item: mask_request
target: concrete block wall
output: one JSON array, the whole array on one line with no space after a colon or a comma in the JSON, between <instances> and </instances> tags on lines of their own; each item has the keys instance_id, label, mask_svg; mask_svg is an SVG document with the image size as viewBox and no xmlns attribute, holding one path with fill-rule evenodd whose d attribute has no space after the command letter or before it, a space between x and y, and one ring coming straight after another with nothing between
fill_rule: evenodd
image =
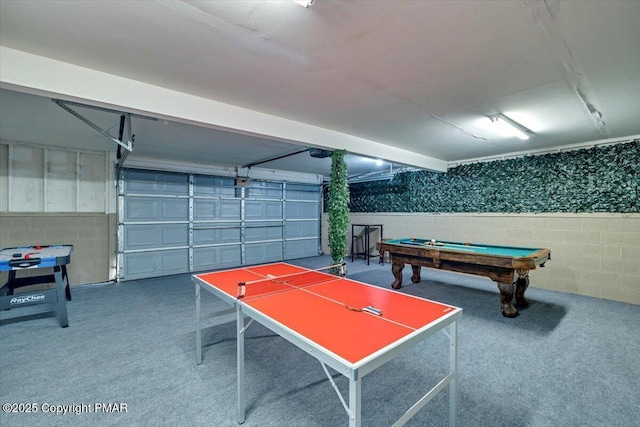
<instances>
[{"instance_id":1,"label":"concrete block wall","mask_svg":"<svg viewBox=\"0 0 640 427\"><path fill-rule=\"evenodd\" d=\"M530 272L530 286L624 302L640 305L640 214L440 214L418 213L351 213L350 223L384 224L384 238L417 237L523 247L542 247L551 249L551 261L543 267ZM323 220L323 250L328 254L326 214ZM351 240L348 235L348 246Z\"/></svg>"},{"instance_id":2,"label":"concrete block wall","mask_svg":"<svg viewBox=\"0 0 640 427\"><path fill-rule=\"evenodd\" d=\"M74 244L74 252L70 263L67 267L71 286L80 284L99 283L111 280L115 277L115 214L89 213L0 213L0 248L19 246L57 244ZM24 277L38 272L23 270L18 273L18 277ZM0 275L0 286L6 282L8 273L4 272Z\"/></svg>"}]
</instances>

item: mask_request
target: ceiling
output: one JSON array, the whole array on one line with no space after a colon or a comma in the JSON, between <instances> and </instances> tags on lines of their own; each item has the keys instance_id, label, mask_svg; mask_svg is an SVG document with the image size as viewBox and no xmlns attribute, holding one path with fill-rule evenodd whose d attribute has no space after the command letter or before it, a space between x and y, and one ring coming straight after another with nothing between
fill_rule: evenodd
<instances>
[{"instance_id":1,"label":"ceiling","mask_svg":"<svg viewBox=\"0 0 640 427\"><path fill-rule=\"evenodd\" d=\"M135 143L132 155L240 166L250 166L329 175L331 160L311 157L305 148L346 149L350 177L407 166L446 171L446 164L472 159L556 149L577 144L639 137L640 126L640 1L562 1L558 0L468 1L398 1L316 0L308 9L290 1L5 1L0 1L0 139L94 150L115 150L117 145L51 101L58 98L140 114L131 120ZM527 141L499 135L486 126L489 116L500 112L534 132ZM74 110L117 138L119 115L80 107ZM62 69L93 77L94 84L82 86L83 81ZM144 92L168 96L142 100ZM389 162L378 166L377 157Z\"/></svg>"}]
</instances>

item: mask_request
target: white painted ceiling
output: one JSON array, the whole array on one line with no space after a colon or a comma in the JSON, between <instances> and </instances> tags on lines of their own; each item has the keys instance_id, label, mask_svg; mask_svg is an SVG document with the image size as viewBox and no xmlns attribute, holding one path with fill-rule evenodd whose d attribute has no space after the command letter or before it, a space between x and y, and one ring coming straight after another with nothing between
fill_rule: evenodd
<instances>
[{"instance_id":1,"label":"white painted ceiling","mask_svg":"<svg viewBox=\"0 0 640 427\"><path fill-rule=\"evenodd\" d=\"M289 1L1 1L0 6L0 45L10 49L297 122L311 129L323 128L350 139L349 152L376 158L384 151L380 144L446 162L557 148L587 142L638 137L640 125L640 1L507 0L495 1L392 1L316 0L308 9ZM133 118L134 154L180 160L244 166L311 147L341 148L336 141L287 137L251 131L251 122L238 131L181 120L167 119L149 112L157 121ZM114 150L116 145L50 101L55 94L15 84L2 72L0 99L0 137L6 140L75 147L96 150ZM258 166L329 175L330 159L315 159L305 152ZM505 114L535 132L528 141L498 135L481 124L497 113ZM117 137L119 116L78 107L77 111ZM352 154L348 159L350 176L387 168ZM412 162L390 154L384 159L412 166ZM129 111L124 97L120 110ZM38 78L47 80L46 69Z\"/></svg>"}]
</instances>

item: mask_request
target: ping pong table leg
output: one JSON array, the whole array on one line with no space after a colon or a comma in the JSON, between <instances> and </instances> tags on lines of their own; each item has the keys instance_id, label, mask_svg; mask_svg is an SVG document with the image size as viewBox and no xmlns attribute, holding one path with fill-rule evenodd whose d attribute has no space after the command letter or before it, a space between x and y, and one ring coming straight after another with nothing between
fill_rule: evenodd
<instances>
[{"instance_id":1,"label":"ping pong table leg","mask_svg":"<svg viewBox=\"0 0 640 427\"><path fill-rule=\"evenodd\" d=\"M349 391L349 406L351 413L349 421L349 427L361 427L361 378L358 372L353 373L352 371L350 378Z\"/></svg>"},{"instance_id":2,"label":"ping pong table leg","mask_svg":"<svg viewBox=\"0 0 640 427\"><path fill-rule=\"evenodd\" d=\"M58 314L60 319L60 323L63 328L68 326L68 318L66 306L65 286L63 282L61 268L58 266L54 266L54 274L56 286L56 291L58 307Z\"/></svg>"},{"instance_id":3,"label":"ping pong table leg","mask_svg":"<svg viewBox=\"0 0 640 427\"><path fill-rule=\"evenodd\" d=\"M201 289L200 285L196 283L195 286L195 292L196 314L196 362L198 365L202 363L202 349L201 326Z\"/></svg>"},{"instance_id":4,"label":"ping pong table leg","mask_svg":"<svg viewBox=\"0 0 640 427\"><path fill-rule=\"evenodd\" d=\"M457 382L458 360L458 352L457 321L454 321L449 327L450 351L450 356L449 371L453 374L453 378L449 385L450 423L449 421L450 427L455 427L457 419L457 390L456 386Z\"/></svg>"},{"instance_id":5,"label":"ping pong table leg","mask_svg":"<svg viewBox=\"0 0 640 427\"><path fill-rule=\"evenodd\" d=\"M238 405L237 420L240 425L245 422L245 393L244 370L244 334L245 330L244 321L244 315L239 306L236 309L237 337L237 393Z\"/></svg>"}]
</instances>

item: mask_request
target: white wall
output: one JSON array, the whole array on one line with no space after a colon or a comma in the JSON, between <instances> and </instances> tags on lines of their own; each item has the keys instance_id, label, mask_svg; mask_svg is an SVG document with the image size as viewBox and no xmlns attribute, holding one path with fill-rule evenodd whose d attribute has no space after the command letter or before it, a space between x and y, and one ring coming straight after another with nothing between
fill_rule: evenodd
<instances>
[{"instance_id":1,"label":"white wall","mask_svg":"<svg viewBox=\"0 0 640 427\"><path fill-rule=\"evenodd\" d=\"M545 267L530 272L530 286L636 304L640 304L640 214L440 214L418 213L351 213L350 223L384 224L384 238L415 237L501 245L546 248L551 249L551 259ZM326 214L323 218L323 250L328 254ZM348 235L348 246L351 240Z\"/></svg>"},{"instance_id":2,"label":"white wall","mask_svg":"<svg viewBox=\"0 0 640 427\"><path fill-rule=\"evenodd\" d=\"M115 193L113 175L113 153L70 150L57 147L46 147L1 140L0 145L0 212L88 212L115 213Z\"/></svg>"}]
</instances>

